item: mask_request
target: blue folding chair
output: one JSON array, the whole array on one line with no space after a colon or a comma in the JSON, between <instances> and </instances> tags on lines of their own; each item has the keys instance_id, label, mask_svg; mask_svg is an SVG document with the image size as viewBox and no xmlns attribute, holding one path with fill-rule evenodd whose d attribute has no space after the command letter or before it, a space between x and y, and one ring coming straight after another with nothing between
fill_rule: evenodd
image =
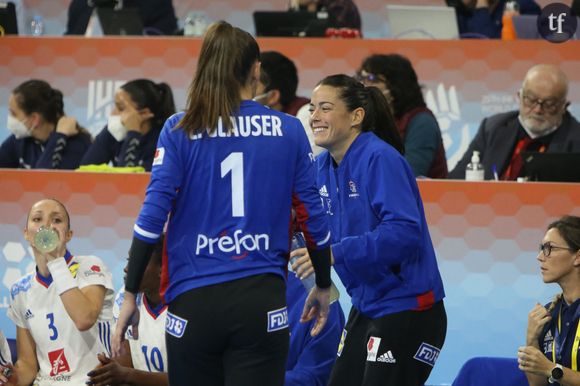
<instances>
[{"instance_id":1,"label":"blue folding chair","mask_svg":"<svg viewBox=\"0 0 580 386\"><path fill-rule=\"evenodd\" d=\"M498 386L529 386L525 373L518 369L517 359L511 358L483 357L475 357L467 361L462 367L451 386L487 386L491 385Z\"/></svg>"}]
</instances>

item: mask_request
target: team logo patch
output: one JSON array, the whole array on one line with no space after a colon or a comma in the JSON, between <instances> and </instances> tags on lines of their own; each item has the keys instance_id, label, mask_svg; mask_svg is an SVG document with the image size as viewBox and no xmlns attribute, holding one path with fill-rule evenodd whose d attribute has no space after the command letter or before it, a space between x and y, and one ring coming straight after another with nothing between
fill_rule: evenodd
<instances>
[{"instance_id":1,"label":"team logo patch","mask_svg":"<svg viewBox=\"0 0 580 386\"><path fill-rule=\"evenodd\" d=\"M341 339L339 343L337 354L338 357L340 357L342 353L344 346L345 341L347 334L347 330L343 329L341 336Z\"/></svg>"},{"instance_id":2,"label":"team logo patch","mask_svg":"<svg viewBox=\"0 0 580 386\"><path fill-rule=\"evenodd\" d=\"M48 355L49 361L51 365L51 369L50 376L55 376L63 373L70 372L70 367L67 360L63 349L59 349L54 351L49 352Z\"/></svg>"},{"instance_id":3,"label":"team logo patch","mask_svg":"<svg viewBox=\"0 0 580 386\"><path fill-rule=\"evenodd\" d=\"M34 315L30 309L27 309L25 313L25 320L28 320L34 317Z\"/></svg>"},{"instance_id":4,"label":"team logo patch","mask_svg":"<svg viewBox=\"0 0 580 386\"><path fill-rule=\"evenodd\" d=\"M268 322L267 328L267 332L271 332L280 330L288 328L288 317L287 306L279 309L267 312L267 316Z\"/></svg>"},{"instance_id":5,"label":"team logo patch","mask_svg":"<svg viewBox=\"0 0 580 386\"><path fill-rule=\"evenodd\" d=\"M76 278L79 266L79 264L78 262L74 262L69 266L69 270L74 279L75 278Z\"/></svg>"},{"instance_id":6,"label":"team logo patch","mask_svg":"<svg viewBox=\"0 0 580 386\"><path fill-rule=\"evenodd\" d=\"M553 348L553 344L554 338L552 333L550 329L548 331L544 337L543 344L543 349L544 353L549 354L547 353L552 353Z\"/></svg>"},{"instance_id":7,"label":"team logo patch","mask_svg":"<svg viewBox=\"0 0 580 386\"><path fill-rule=\"evenodd\" d=\"M165 329L167 333L175 337L180 338L182 337L185 331L186 327L188 321L184 319L172 314L169 312L167 312L166 319L166 324Z\"/></svg>"},{"instance_id":8,"label":"team logo patch","mask_svg":"<svg viewBox=\"0 0 580 386\"><path fill-rule=\"evenodd\" d=\"M417 360L427 364L431 366L434 366L440 352L440 349L427 343L423 342L416 353L413 358Z\"/></svg>"},{"instance_id":9,"label":"team logo patch","mask_svg":"<svg viewBox=\"0 0 580 386\"><path fill-rule=\"evenodd\" d=\"M377 355L381 340L381 338L371 336L368 341L367 344L367 361L376 362Z\"/></svg>"},{"instance_id":10,"label":"team logo patch","mask_svg":"<svg viewBox=\"0 0 580 386\"><path fill-rule=\"evenodd\" d=\"M351 180L348 184L349 185L349 189L351 193L348 194L349 198L351 198L358 197L359 195L355 182Z\"/></svg>"},{"instance_id":11,"label":"team logo patch","mask_svg":"<svg viewBox=\"0 0 580 386\"><path fill-rule=\"evenodd\" d=\"M164 147L160 147L156 149L156 150L152 166L161 165L163 164L164 154L165 152Z\"/></svg>"},{"instance_id":12,"label":"team logo patch","mask_svg":"<svg viewBox=\"0 0 580 386\"><path fill-rule=\"evenodd\" d=\"M105 275L101 272L101 270L100 266L96 265L94 265L90 267L90 269L84 272L84 276L87 277L96 275L102 277Z\"/></svg>"},{"instance_id":13,"label":"team logo patch","mask_svg":"<svg viewBox=\"0 0 580 386\"><path fill-rule=\"evenodd\" d=\"M377 362L392 363L396 363L396 360L393 355L391 351L392 350L389 350L383 354L379 357L377 358Z\"/></svg>"}]
</instances>

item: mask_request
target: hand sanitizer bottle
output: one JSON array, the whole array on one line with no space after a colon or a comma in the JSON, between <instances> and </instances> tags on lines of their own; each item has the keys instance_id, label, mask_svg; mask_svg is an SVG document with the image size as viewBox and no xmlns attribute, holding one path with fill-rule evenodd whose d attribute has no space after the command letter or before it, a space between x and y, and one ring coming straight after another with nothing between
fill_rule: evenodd
<instances>
[{"instance_id":1,"label":"hand sanitizer bottle","mask_svg":"<svg viewBox=\"0 0 580 386\"><path fill-rule=\"evenodd\" d=\"M483 167L480 161L479 151L474 151L471 158L471 162L467 165L466 170L465 179L468 181L484 181L484 172Z\"/></svg>"}]
</instances>

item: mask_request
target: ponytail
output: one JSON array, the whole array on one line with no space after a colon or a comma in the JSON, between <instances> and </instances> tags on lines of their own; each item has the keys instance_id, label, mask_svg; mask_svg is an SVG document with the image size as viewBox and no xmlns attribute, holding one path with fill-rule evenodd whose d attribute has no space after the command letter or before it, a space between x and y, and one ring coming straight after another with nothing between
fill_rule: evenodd
<instances>
[{"instance_id":1,"label":"ponytail","mask_svg":"<svg viewBox=\"0 0 580 386\"><path fill-rule=\"evenodd\" d=\"M169 85L165 83L161 83L157 84L148 79L136 79L128 82L121 86L121 89L127 92L139 110L146 108L150 110L153 115L152 122L152 126L156 128L161 128L168 117L175 113L175 105L172 91Z\"/></svg>"},{"instance_id":2,"label":"ponytail","mask_svg":"<svg viewBox=\"0 0 580 386\"><path fill-rule=\"evenodd\" d=\"M53 88L46 81L33 79L25 82L16 87L12 92L19 107L28 115L36 112L40 114L44 120L56 126L59 119L64 116L64 108L63 95L61 91Z\"/></svg>"},{"instance_id":3,"label":"ponytail","mask_svg":"<svg viewBox=\"0 0 580 386\"><path fill-rule=\"evenodd\" d=\"M216 128L220 119L227 131L231 130L232 126L230 118L239 108L241 101L240 91L248 81L252 67L259 60L260 54L258 44L250 34L223 21L211 25L205 34L198 60L195 76L189 88L185 115L179 124L188 134L198 134L208 130L212 133Z\"/></svg>"},{"instance_id":4,"label":"ponytail","mask_svg":"<svg viewBox=\"0 0 580 386\"><path fill-rule=\"evenodd\" d=\"M560 294L555 295L547 310L549 314L550 313L554 310L554 309L558 303L562 298L563 297L563 293L558 293Z\"/></svg>"},{"instance_id":5,"label":"ponytail","mask_svg":"<svg viewBox=\"0 0 580 386\"><path fill-rule=\"evenodd\" d=\"M159 118L156 122L160 122L162 126L167 119L176 112L175 106L174 99L171 87L166 83L163 82L156 85L159 93L160 99L159 108L158 106L159 114Z\"/></svg>"},{"instance_id":6,"label":"ponytail","mask_svg":"<svg viewBox=\"0 0 580 386\"><path fill-rule=\"evenodd\" d=\"M374 132L379 137L396 149L402 155L404 155L404 145L387 101L381 90L376 87L365 87L368 93L368 102L365 109L365 117L362 124L364 132L365 127Z\"/></svg>"}]
</instances>

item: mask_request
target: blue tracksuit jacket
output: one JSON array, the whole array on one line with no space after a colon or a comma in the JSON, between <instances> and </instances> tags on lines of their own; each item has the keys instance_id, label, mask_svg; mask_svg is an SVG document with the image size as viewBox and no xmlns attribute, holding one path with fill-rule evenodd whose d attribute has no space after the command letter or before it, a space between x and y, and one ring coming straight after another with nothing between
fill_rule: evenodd
<instances>
[{"instance_id":1,"label":"blue tracksuit jacket","mask_svg":"<svg viewBox=\"0 0 580 386\"><path fill-rule=\"evenodd\" d=\"M406 310L427 308L444 297L444 291L425 217L421 199L413 172L404 158L396 150L372 133L366 132L360 134L351 145L338 168L327 151L317 158L318 174L317 179L320 195L330 220L332 247L336 270L352 299L353 306L367 317L375 318Z\"/></svg>"}]
</instances>

